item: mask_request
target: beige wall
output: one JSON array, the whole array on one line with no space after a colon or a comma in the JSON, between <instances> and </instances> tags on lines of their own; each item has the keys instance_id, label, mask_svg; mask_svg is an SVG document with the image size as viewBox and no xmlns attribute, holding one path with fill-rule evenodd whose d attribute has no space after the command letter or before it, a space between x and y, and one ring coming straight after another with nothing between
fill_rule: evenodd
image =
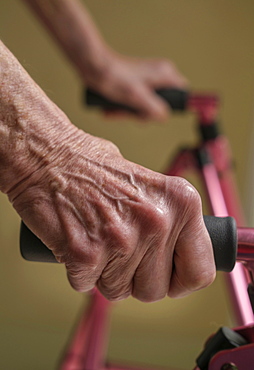
<instances>
[{"instance_id":1,"label":"beige wall","mask_svg":"<svg viewBox=\"0 0 254 370\"><path fill-rule=\"evenodd\" d=\"M235 1L225 0L156 0L107 0L87 0L86 3L109 43L119 51L130 55L149 56L163 56L172 59L186 75L194 89L215 90L222 96L223 104L221 115L225 133L230 137L237 167L237 176L242 193L245 186L249 137L253 108L254 82L254 2L250 0ZM0 289L1 304L0 313L0 368L7 370L55 370L59 355L65 344L72 325L85 299L82 295L75 292L69 287L62 266L27 263L20 258L18 247L19 219L5 197L0 195L0 242L1 246L0 271L1 280ZM195 142L195 132L191 117L174 117L165 125L150 124L146 129L133 122L105 122L99 114L87 110L81 103L82 84L68 63L46 33L19 0L0 1L0 33L3 40L29 72L48 94L68 115L73 122L93 134L107 138L115 142L127 158L158 171L162 170L166 162L180 143ZM118 305L114 309L109 357L121 359L127 358L142 362L191 368L205 338L220 325L230 325L231 321L222 282L219 277L213 286L188 298L178 301L166 300L152 305L141 304L131 299Z\"/></svg>"}]
</instances>

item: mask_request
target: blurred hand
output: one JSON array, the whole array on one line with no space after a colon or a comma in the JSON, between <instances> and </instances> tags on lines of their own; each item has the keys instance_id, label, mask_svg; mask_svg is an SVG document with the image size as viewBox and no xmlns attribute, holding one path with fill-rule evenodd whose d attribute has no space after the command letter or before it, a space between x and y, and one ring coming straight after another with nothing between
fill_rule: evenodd
<instances>
[{"instance_id":1,"label":"blurred hand","mask_svg":"<svg viewBox=\"0 0 254 370\"><path fill-rule=\"evenodd\" d=\"M121 55L112 49L104 39L88 11L80 1L70 0L24 0L39 17L62 49L71 62L85 84L89 87L111 99L116 102L126 104L138 111L135 117L144 120L150 120L163 121L169 116L169 108L165 102L154 93L155 89L174 87L175 88L186 88L186 80L171 61L163 59L149 59L133 58ZM120 116L125 116L126 113L121 112ZM110 112L110 117L117 114Z\"/></svg>"},{"instance_id":2,"label":"blurred hand","mask_svg":"<svg viewBox=\"0 0 254 370\"><path fill-rule=\"evenodd\" d=\"M152 59L142 59L126 57L111 51L108 55L106 52L105 61L100 69L86 77L88 85L111 100L127 105L138 111L137 115L140 120L151 120L164 121L168 116L170 112L169 105L155 93L155 89L172 87L182 89L186 88L188 82L177 69L172 62L166 60ZM109 117L130 115L131 114L121 111L105 112Z\"/></svg>"}]
</instances>

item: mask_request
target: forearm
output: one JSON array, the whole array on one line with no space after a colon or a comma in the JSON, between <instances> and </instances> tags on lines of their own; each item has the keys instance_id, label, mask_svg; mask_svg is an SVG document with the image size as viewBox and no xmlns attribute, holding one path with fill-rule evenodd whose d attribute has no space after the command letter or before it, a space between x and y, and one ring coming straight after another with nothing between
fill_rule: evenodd
<instances>
[{"instance_id":1,"label":"forearm","mask_svg":"<svg viewBox=\"0 0 254 370\"><path fill-rule=\"evenodd\" d=\"M89 14L80 1L81 0L22 0L28 4L43 22L59 44L73 64L81 79L87 86L106 96L109 99L134 108L137 116L143 119L157 120L162 121L168 117L169 110L167 104L154 93L156 89L169 87L182 88L186 88L186 80L170 61L164 60L131 58L117 53L106 44Z\"/></svg>"},{"instance_id":2,"label":"forearm","mask_svg":"<svg viewBox=\"0 0 254 370\"><path fill-rule=\"evenodd\" d=\"M95 74L102 74L106 66L106 56L108 53L108 47L105 43L97 28L88 12L82 4L77 0L24 0L36 14L56 40L67 56L74 65L84 81L89 83L89 76L92 75L94 80Z\"/></svg>"},{"instance_id":3,"label":"forearm","mask_svg":"<svg viewBox=\"0 0 254 370\"><path fill-rule=\"evenodd\" d=\"M42 166L46 164L48 152L53 151L60 125L61 127L61 133L66 139L74 128L67 118L48 98L29 76L9 50L0 42L0 78L1 82L0 87L0 190L8 194L18 183L22 182L38 170Z\"/></svg>"}]
</instances>

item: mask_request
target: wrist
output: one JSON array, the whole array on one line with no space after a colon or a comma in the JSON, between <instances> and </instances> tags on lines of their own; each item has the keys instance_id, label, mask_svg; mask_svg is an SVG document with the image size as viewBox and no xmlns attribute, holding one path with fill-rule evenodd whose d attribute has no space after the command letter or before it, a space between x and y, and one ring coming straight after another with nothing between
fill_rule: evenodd
<instances>
[{"instance_id":1,"label":"wrist","mask_svg":"<svg viewBox=\"0 0 254 370\"><path fill-rule=\"evenodd\" d=\"M88 53L85 52L81 54L80 60L76 63L76 67L82 81L88 86L95 89L98 89L102 83L106 80L108 75L110 74L111 66L114 61L114 51L110 49L110 47L102 42L100 45L93 45L93 49Z\"/></svg>"},{"instance_id":2,"label":"wrist","mask_svg":"<svg viewBox=\"0 0 254 370\"><path fill-rule=\"evenodd\" d=\"M27 109L25 113L17 117L14 125L10 130L6 130L5 134L0 136L4 143L1 147L0 154L0 190L8 195L10 199L15 197L22 189L32 183L42 173L44 168L48 166L59 154L59 146L61 142L67 143L72 140L75 135L77 128L73 126L63 114L52 111L41 110L43 112L37 112L36 109Z\"/></svg>"}]
</instances>

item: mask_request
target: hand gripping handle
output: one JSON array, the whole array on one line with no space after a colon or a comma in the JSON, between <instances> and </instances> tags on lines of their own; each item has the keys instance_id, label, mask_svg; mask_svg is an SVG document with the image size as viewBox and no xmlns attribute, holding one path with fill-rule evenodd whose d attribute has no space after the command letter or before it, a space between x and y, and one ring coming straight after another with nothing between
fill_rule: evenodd
<instances>
[{"instance_id":1,"label":"hand gripping handle","mask_svg":"<svg viewBox=\"0 0 254 370\"><path fill-rule=\"evenodd\" d=\"M233 268L235 264L237 251L237 230L235 220L231 217L226 217L222 218L211 216L204 216L204 220L212 242L216 266L217 271L223 271L230 272ZM22 221L21 225L20 238L20 243L21 253L24 258L29 261L48 262L57 262L52 252L43 244L41 240L30 231Z\"/></svg>"},{"instance_id":2,"label":"hand gripping handle","mask_svg":"<svg viewBox=\"0 0 254 370\"><path fill-rule=\"evenodd\" d=\"M107 110L123 110L131 112L137 113L137 110L126 105L115 102L108 99L94 91L88 88L85 92L85 102L88 106L101 108ZM187 107L188 99L189 95L187 91L174 89L159 89L154 91L163 99L168 103L173 111L184 111Z\"/></svg>"}]
</instances>

